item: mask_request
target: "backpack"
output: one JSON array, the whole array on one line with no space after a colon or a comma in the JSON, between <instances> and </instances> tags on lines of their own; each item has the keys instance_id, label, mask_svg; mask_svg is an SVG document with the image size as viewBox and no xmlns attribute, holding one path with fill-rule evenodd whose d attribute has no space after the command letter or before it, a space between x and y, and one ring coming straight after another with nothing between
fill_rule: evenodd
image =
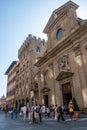
<instances>
[{"instance_id":1,"label":"backpack","mask_svg":"<svg viewBox=\"0 0 87 130\"><path fill-rule=\"evenodd\" d=\"M57 109L57 113L61 113L59 114L63 113L63 111L61 107L58 107Z\"/></svg>"},{"instance_id":2,"label":"backpack","mask_svg":"<svg viewBox=\"0 0 87 130\"><path fill-rule=\"evenodd\" d=\"M39 113L40 108L38 107L36 107L36 113Z\"/></svg>"},{"instance_id":3,"label":"backpack","mask_svg":"<svg viewBox=\"0 0 87 130\"><path fill-rule=\"evenodd\" d=\"M59 113L59 108L57 108L57 113Z\"/></svg>"}]
</instances>

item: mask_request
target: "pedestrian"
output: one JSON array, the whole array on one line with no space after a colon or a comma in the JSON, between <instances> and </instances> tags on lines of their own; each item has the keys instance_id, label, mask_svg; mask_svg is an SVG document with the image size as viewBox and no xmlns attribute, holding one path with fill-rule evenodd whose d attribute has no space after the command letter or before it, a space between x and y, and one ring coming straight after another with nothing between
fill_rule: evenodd
<instances>
[{"instance_id":1,"label":"pedestrian","mask_svg":"<svg viewBox=\"0 0 87 130\"><path fill-rule=\"evenodd\" d=\"M33 123L32 122L32 118L33 110L31 105L29 105L28 112L28 116L29 124Z\"/></svg>"},{"instance_id":2,"label":"pedestrian","mask_svg":"<svg viewBox=\"0 0 87 130\"><path fill-rule=\"evenodd\" d=\"M11 114L11 118L13 118L14 112L14 108L12 107L10 112Z\"/></svg>"},{"instance_id":3,"label":"pedestrian","mask_svg":"<svg viewBox=\"0 0 87 130\"><path fill-rule=\"evenodd\" d=\"M6 118L9 110L9 109L7 105L6 106L4 110Z\"/></svg>"},{"instance_id":4,"label":"pedestrian","mask_svg":"<svg viewBox=\"0 0 87 130\"><path fill-rule=\"evenodd\" d=\"M14 109L15 118L17 118L18 111L16 106Z\"/></svg>"},{"instance_id":5,"label":"pedestrian","mask_svg":"<svg viewBox=\"0 0 87 130\"><path fill-rule=\"evenodd\" d=\"M43 103L41 108L42 110L42 117L45 118L46 108L46 107Z\"/></svg>"},{"instance_id":6,"label":"pedestrian","mask_svg":"<svg viewBox=\"0 0 87 130\"><path fill-rule=\"evenodd\" d=\"M57 120L58 113L57 112L57 103L55 106L55 120Z\"/></svg>"},{"instance_id":7,"label":"pedestrian","mask_svg":"<svg viewBox=\"0 0 87 130\"><path fill-rule=\"evenodd\" d=\"M39 121L42 122L42 109L41 108L42 106L40 104L39 113Z\"/></svg>"},{"instance_id":8,"label":"pedestrian","mask_svg":"<svg viewBox=\"0 0 87 130\"><path fill-rule=\"evenodd\" d=\"M40 106L36 104L35 109L34 116L35 114L35 121L38 125L39 121L39 112Z\"/></svg>"},{"instance_id":9,"label":"pedestrian","mask_svg":"<svg viewBox=\"0 0 87 130\"><path fill-rule=\"evenodd\" d=\"M26 114L27 108L25 104L24 105L22 108L23 114L23 119L25 122L26 116Z\"/></svg>"},{"instance_id":10,"label":"pedestrian","mask_svg":"<svg viewBox=\"0 0 87 130\"><path fill-rule=\"evenodd\" d=\"M72 119L74 114L74 107L72 101L70 101L68 107L71 120Z\"/></svg>"},{"instance_id":11,"label":"pedestrian","mask_svg":"<svg viewBox=\"0 0 87 130\"><path fill-rule=\"evenodd\" d=\"M49 119L50 115L50 109L51 108L47 107L47 116Z\"/></svg>"},{"instance_id":12,"label":"pedestrian","mask_svg":"<svg viewBox=\"0 0 87 130\"><path fill-rule=\"evenodd\" d=\"M33 106L32 109L33 113L32 111L32 116L33 120L32 118L34 124L35 122L35 106Z\"/></svg>"},{"instance_id":13,"label":"pedestrian","mask_svg":"<svg viewBox=\"0 0 87 130\"><path fill-rule=\"evenodd\" d=\"M65 104L63 107L65 108L63 110L65 114L69 114L68 106Z\"/></svg>"},{"instance_id":14,"label":"pedestrian","mask_svg":"<svg viewBox=\"0 0 87 130\"><path fill-rule=\"evenodd\" d=\"M65 118L63 116L63 111L61 106L60 105L57 109L58 116L57 119L58 123L60 120L60 116L63 122L64 120L65 122Z\"/></svg>"}]
</instances>

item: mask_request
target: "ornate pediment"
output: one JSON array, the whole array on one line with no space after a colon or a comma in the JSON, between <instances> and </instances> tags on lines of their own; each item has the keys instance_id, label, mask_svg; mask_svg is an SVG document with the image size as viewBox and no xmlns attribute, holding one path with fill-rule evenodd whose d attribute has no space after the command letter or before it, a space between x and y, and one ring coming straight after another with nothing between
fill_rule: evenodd
<instances>
[{"instance_id":1,"label":"ornate pediment","mask_svg":"<svg viewBox=\"0 0 87 130\"><path fill-rule=\"evenodd\" d=\"M62 80L66 78L72 77L74 73L70 72L61 71L57 77L56 80L58 81Z\"/></svg>"},{"instance_id":2,"label":"ornate pediment","mask_svg":"<svg viewBox=\"0 0 87 130\"><path fill-rule=\"evenodd\" d=\"M42 90L43 94L45 92L49 92L50 90L51 89L47 87L43 87Z\"/></svg>"},{"instance_id":3,"label":"ornate pediment","mask_svg":"<svg viewBox=\"0 0 87 130\"><path fill-rule=\"evenodd\" d=\"M51 25L55 25L55 22L58 22L58 18L60 21L60 18L62 18L64 14L65 13L66 13L69 8L71 8L75 10L78 8L78 5L71 1L69 1L57 9L53 11L53 12L46 26L43 31L44 33L48 33L50 29Z\"/></svg>"}]
</instances>

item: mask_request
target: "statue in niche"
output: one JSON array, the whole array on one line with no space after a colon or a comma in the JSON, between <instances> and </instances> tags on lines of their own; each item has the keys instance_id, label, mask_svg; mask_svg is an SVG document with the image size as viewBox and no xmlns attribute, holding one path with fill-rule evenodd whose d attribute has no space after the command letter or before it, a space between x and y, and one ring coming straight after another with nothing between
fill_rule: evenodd
<instances>
[{"instance_id":1,"label":"statue in niche","mask_svg":"<svg viewBox=\"0 0 87 130\"><path fill-rule=\"evenodd\" d=\"M62 70L69 70L69 67L68 56L64 56L60 59L59 59L58 63L59 65L59 69Z\"/></svg>"}]
</instances>

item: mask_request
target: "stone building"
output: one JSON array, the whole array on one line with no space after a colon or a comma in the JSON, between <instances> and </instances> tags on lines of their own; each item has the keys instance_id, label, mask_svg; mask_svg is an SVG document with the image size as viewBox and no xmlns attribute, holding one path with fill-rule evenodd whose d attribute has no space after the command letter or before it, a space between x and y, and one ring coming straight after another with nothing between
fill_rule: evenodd
<instances>
[{"instance_id":1,"label":"stone building","mask_svg":"<svg viewBox=\"0 0 87 130\"><path fill-rule=\"evenodd\" d=\"M6 97L3 95L0 99L0 108L4 109L6 105Z\"/></svg>"},{"instance_id":2,"label":"stone building","mask_svg":"<svg viewBox=\"0 0 87 130\"><path fill-rule=\"evenodd\" d=\"M22 106L20 105L26 104L28 106L30 102L32 104L38 102L37 100L38 94L37 96L38 88L38 83L34 81L34 77L38 70L38 68L34 65L36 62L37 61L41 58L46 50L46 45L47 45L44 39L42 40L39 38L34 37L36 36L28 35L28 36L18 51L18 56L19 60L18 64L16 68L16 81L15 102L15 106L19 108Z\"/></svg>"},{"instance_id":3,"label":"stone building","mask_svg":"<svg viewBox=\"0 0 87 130\"><path fill-rule=\"evenodd\" d=\"M77 15L76 10L79 6L75 3L71 1L69 1L57 9L53 11L53 12L46 26L42 32L46 33L48 38L47 43L47 51L43 57L36 63L36 65L39 69L39 70L35 77L36 82L38 83L39 89L38 93L39 97L39 102L44 104L48 106L53 104L55 105L56 104L61 105L68 104L70 100L73 97L75 97L77 101L80 108L80 109L84 109L87 108L87 20L80 19Z\"/></svg>"},{"instance_id":4,"label":"stone building","mask_svg":"<svg viewBox=\"0 0 87 130\"><path fill-rule=\"evenodd\" d=\"M6 72L5 73L7 76L7 90L6 95L7 93L6 98L6 105L10 107L10 106L13 107L15 106L15 94L16 80L16 67L18 62L17 61L13 61L9 67L8 68Z\"/></svg>"}]
</instances>

